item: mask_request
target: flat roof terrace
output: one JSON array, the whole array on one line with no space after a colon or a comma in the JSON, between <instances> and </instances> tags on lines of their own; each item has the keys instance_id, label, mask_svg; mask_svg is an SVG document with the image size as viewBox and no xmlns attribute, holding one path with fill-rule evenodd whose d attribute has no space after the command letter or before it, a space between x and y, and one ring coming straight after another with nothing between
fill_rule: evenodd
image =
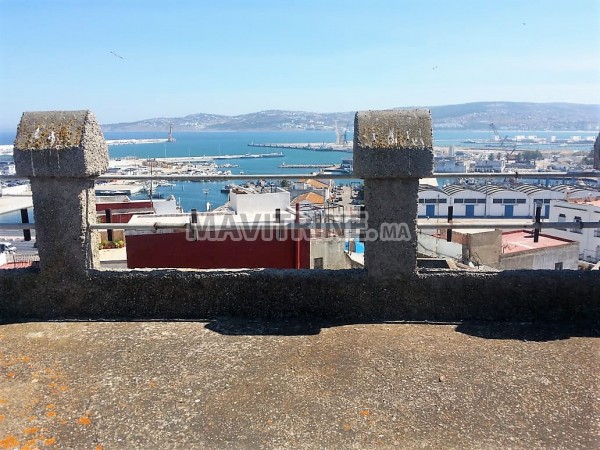
<instances>
[{"instance_id":1,"label":"flat roof terrace","mask_svg":"<svg viewBox=\"0 0 600 450\"><path fill-rule=\"evenodd\" d=\"M491 448L597 448L600 442L600 378L598 328L562 324L468 323L453 325L405 323L341 324L304 320L266 321L242 319L216 319L210 322L73 322L19 323L0 325L0 448L38 447L123 449L128 448Z\"/></svg>"},{"instance_id":2,"label":"flat roof terrace","mask_svg":"<svg viewBox=\"0 0 600 450\"><path fill-rule=\"evenodd\" d=\"M532 250L546 248L556 247L573 244L575 241L553 236L541 234L539 235L538 242L534 242L533 233L525 230L516 230L502 233L502 239L503 253L515 253Z\"/></svg>"}]
</instances>

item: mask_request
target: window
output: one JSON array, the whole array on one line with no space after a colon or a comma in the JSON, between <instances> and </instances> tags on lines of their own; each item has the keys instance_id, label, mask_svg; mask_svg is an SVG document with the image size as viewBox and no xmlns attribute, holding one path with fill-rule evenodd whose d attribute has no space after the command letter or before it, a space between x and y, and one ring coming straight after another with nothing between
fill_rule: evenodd
<instances>
[{"instance_id":1,"label":"window","mask_svg":"<svg viewBox=\"0 0 600 450\"><path fill-rule=\"evenodd\" d=\"M555 270L562 270L563 268L563 262L557 262L559 263L555 263L554 271Z\"/></svg>"},{"instance_id":2,"label":"window","mask_svg":"<svg viewBox=\"0 0 600 450\"><path fill-rule=\"evenodd\" d=\"M458 199L454 199L454 203L456 204L460 203L464 203L464 199L456 198Z\"/></svg>"},{"instance_id":3,"label":"window","mask_svg":"<svg viewBox=\"0 0 600 450\"><path fill-rule=\"evenodd\" d=\"M543 203L546 204L550 204L550 201L552 200L548 199L543 199Z\"/></svg>"},{"instance_id":4,"label":"window","mask_svg":"<svg viewBox=\"0 0 600 450\"><path fill-rule=\"evenodd\" d=\"M500 204L502 203L502 199L493 199L493 203L496 204Z\"/></svg>"},{"instance_id":5,"label":"window","mask_svg":"<svg viewBox=\"0 0 600 450\"><path fill-rule=\"evenodd\" d=\"M464 202L465 203L473 204L477 202L477 199L465 199Z\"/></svg>"},{"instance_id":6,"label":"window","mask_svg":"<svg viewBox=\"0 0 600 450\"><path fill-rule=\"evenodd\" d=\"M594 230L594 237L600 237L600 227L599 227Z\"/></svg>"},{"instance_id":7,"label":"window","mask_svg":"<svg viewBox=\"0 0 600 450\"><path fill-rule=\"evenodd\" d=\"M323 269L323 258L321 257L319 258L314 258L314 269Z\"/></svg>"},{"instance_id":8,"label":"window","mask_svg":"<svg viewBox=\"0 0 600 450\"><path fill-rule=\"evenodd\" d=\"M516 199L504 199L503 203L506 204L515 204L517 202Z\"/></svg>"},{"instance_id":9,"label":"window","mask_svg":"<svg viewBox=\"0 0 600 450\"><path fill-rule=\"evenodd\" d=\"M566 222L566 218L565 214L560 214L559 213L557 222ZM566 231L566 228L557 228L560 230Z\"/></svg>"},{"instance_id":10,"label":"window","mask_svg":"<svg viewBox=\"0 0 600 450\"><path fill-rule=\"evenodd\" d=\"M581 234L583 233L583 229L580 227L577 226L573 228L572 227L571 232L579 234ZM581 217L577 216L575 216L574 219L575 222L582 222L582 221Z\"/></svg>"},{"instance_id":11,"label":"window","mask_svg":"<svg viewBox=\"0 0 600 450\"><path fill-rule=\"evenodd\" d=\"M477 199L477 203L480 204L485 204L486 202L486 200L484 199Z\"/></svg>"},{"instance_id":12,"label":"window","mask_svg":"<svg viewBox=\"0 0 600 450\"><path fill-rule=\"evenodd\" d=\"M516 203L520 204L524 204L526 203L526 199L516 199Z\"/></svg>"}]
</instances>

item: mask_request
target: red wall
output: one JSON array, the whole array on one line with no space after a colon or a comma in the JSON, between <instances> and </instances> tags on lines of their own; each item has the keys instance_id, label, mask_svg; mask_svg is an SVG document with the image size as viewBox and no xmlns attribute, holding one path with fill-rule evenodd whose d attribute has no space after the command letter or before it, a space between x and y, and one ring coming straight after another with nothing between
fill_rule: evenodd
<instances>
[{"instance_id":1,"label":"red wall","mask_svg":"<svg viewBox=\"0 0 600 450\"><path fill-rule=\"evenodd\" d=\"M148 209L152 208L152 203L149 201L137 201L123 202L119 202L99 203L97 200L96 207L96 212L103 212L107 209L114 210L127 210L144 209Z\"/></svg>"},{"instance_id":2,"label":"red wall","mask_svg":"<svg viewBox=\"0 0 600 450\"><path fill-rule=\"evenodd\" d=\"M111 210L111 223L128 223L131 218L136 212L137 209L142 209L146 211L152 208L152 203L149 201L132 201L128 202L120 202L98 203L96 204L97 218L98 223L106 223L105 209ZM113 212L119 210L123 212Z\"/></svg>"},{"instance_id":3,"label":"red wall","mask_svg":"<svg viewBox=\"0 0 600 450\"><path fill-rule=\"evenodd\" d=\"M233 240L240 237L226 231L218 232L223 241L202 240L194 241L187 241L185 232L156 234L132 235L127 235L127 260L128 268L190 268L207 269L230 268L296 268L296 256L299 243L300 268L310 268L310 243L306 230L295 230L296 233L302 233L303 238L298 242L293 240L290 233L282 232L280 240L269 238L276 232L264 230L258 233L255 240ZM211 232L211 236L215 237L217 232Z\"/></svg>"}]
</instances>

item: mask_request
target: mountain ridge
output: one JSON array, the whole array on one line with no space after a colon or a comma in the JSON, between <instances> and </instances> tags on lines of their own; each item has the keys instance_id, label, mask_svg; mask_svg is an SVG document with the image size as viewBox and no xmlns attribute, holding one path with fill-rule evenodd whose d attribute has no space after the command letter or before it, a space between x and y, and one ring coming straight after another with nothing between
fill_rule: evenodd
<instances>
[{"instance_id":1,"label":"mountain ridge","mask_svg":"<svg viewBox=\"0 0 600 450\"><path fill-rule=\"evenodd\" d=\"M433 125L435 129L477 130L488 129L491 122L499 129L523 130L582 131L597 131L600 127L600 105L559 102L544 103L498 101L491 101L448 105L392 108L396 110L422 108L431 110ZM231 116L206 113L195 113L180 117L164 117L145 119L138 121L106 124L102 125L105 131L151 131L168 130L171 125L174 131L280 131L305 130L332 130L336 126L352 128L355 112L345 112L319 113L303 111L275 110L266 110L257 112Z\"/></svg>"}]
</instances>

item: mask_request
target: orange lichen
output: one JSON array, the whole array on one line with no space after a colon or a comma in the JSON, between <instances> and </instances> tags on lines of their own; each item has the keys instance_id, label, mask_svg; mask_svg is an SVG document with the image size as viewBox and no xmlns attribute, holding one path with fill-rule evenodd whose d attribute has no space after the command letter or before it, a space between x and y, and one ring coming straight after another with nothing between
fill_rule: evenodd
<instances>
[{"instance_id":1,"label":"orange lichen","mask_svg":"<svg viewBox=\"0 0 600 450\"><path fill-rule=\"evenodd\" d=\"M30 361L30 357L29 356L25 356L20 358L19 358L22 363L28 363Z\"/></svg>"},{"instance_id":2,"label":"orange lichen","mask_svg":"<svg viewBox=\"0 0 600 450\"><path fill-rule=\"evenodd\" d=\"M54 409L55 407L55 405L53 404L47 404L46 407L48 409Z\"/></svg>"},{"instance_id":3,"label":"orange lichen","mask_svg":"<svg viewBox=\"0 0 600 450\"><path fill-rule=\"evenodd\" d=\"M5 420L6 416L2 414L0 414L0 422L4 420Z\"/></svg>"},{"instance_id":4,"label":"orange lichen","mask_svg":"<svg viewBox=\"0 0 600 450\"><path fill-rule=\"evenodd\" d=\"M50 411L46 413L46 416L50 418L56 416L56 412L54 411Z\"/></svg>"},{"instance_id":5,"label":"orange lichen","mask_svg":"<svg viewBox=\"0 0 600 450\"><path fill-rule=\"evenodd\" d=\"M88 426L87 425L91 424L91 420L89 417L85 416L81 416L78 420L77 422L82 425Z\"/></svg>"},{"instance_id":6,"label":"orange lichen","mask_svg":"<svg viewBox=\"0 0 600 450\"><path fill-rule=\"evenodd\" d=\"M0 449L5 450L14 449L12 448L19 447L20 443L14 436L10 435L2 439L0 439Z\"/></svg>"},{"instance_id":7,"label":"orange lichen","mask_svg":"<svg viewBox=\"0 0 600 450\"><path fill-rule=\"evenodd\" d=\"M36 420L36 417L32 415L30 416L28 416L27 420L30 422L32 422Z\"/></svg>"},{"instance_id":8,"label":"orange lichen","mask_svg":"<svg viewBox=\"0 0 600 450\"><path fill-rule=\"evenodd\" d=\"M351 429L351 425L349 424L344 424L344 429L345 431L349 431Z\"/></svg>"},{"instance_id":9,"label":"orange lichen","mask_svg":"<svg viewBox=\"0 0 600 450\"><path fill-rule=\"evenodd\" d=\"M103 447L101 445L97 445L95 448L95 450L103 450Z\"/></svg>"},{"instance_id":10,"label":"orange lichen","mask_svg":"<svg viewBox=\"0 0 600 450\"><path fill-rule=\"evenodd\" d=\"M56 443L56 439L54 438L49 438L44 440L44 445L47 446L51 446L55 444Z\"/></svg>"},{"instance_id":11,"label":"orange lichen","mask_svg":"<svg viewBox=\"0 0 600 450\"><path fill-rule=\"evenodd\" d=\"M25 428L23 431L23 433L27 435L31 434L35 434L39 432L39 428L37 427L33 427L29 428Z\"/></svg>"},{"instance_id":12,"label":"orange lichen","mask_svg":"<svg viewBox=\"0 0 600 450\"><path fill-rule=\"evenodd\" d=\"M22 448L21 446L21 450L33 450L38 449L37 443L38 439L30 439L32 440L28 440Z\"/></svg>"},{"instance_id":13,"label":"orange lichen","mask_svg":"<svg viewBox=\"0 0 600 450\"><path fill-rule=\"evenodd\" d=\"M10 372L9 372L5 375L9 378L14 378L16 375L16 373L12 371Z\"/></svg>"},{"instance_id":14,"label":"orange lichen","mask_svg":"<svg viewBox=\"0 0 600 450\"><path fill-rule=\"evenodd\" d=\"M370 413L371 412L367 409L363 410L361 410L360 413L361 416L368 416Z\"/></svg>"}]
</instances>

